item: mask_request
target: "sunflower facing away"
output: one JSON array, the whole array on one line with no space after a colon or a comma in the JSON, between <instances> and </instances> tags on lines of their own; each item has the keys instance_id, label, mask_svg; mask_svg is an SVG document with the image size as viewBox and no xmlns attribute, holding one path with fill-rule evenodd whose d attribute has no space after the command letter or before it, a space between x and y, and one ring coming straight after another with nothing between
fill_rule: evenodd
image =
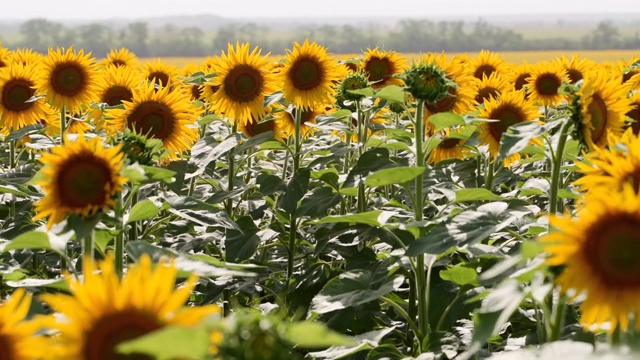
<instances>
[{"instance_id":1,"label":"sunflower facing away","mask_svg":"<svg viewBox=\"0 0 640 360\"><path fill-rule=\"evenodd\" d=\"M295 41L293 50L287 50L286 62L281 70L278 74L283 92L284 97L297 107L310 108L316 103L327 104L333 103L333 96L335 92L334 84L340 80L340 73L337 68L338 64L327 53L326 49L315 42L309 43L308 39L301 45Z\"/></svg>"},{"instance_id":2,"label":"sunflower facing away","mask_svg":"<svg viewBox=\"0 0 640 360\"><path fill-rule=\"evenodd\" d=\"M524 98L524 93L520 91L505 92L498 98L491 98L485 101L485 108L480 110L479 118L498 120L497 122L490 122L484 123L479 127L480 133L479 138L482 143L488 145L490 154L494 157L498 154L502 135L505 133L509 126L528 121L532 121L538 117L538 108ZM514 154L505 160L505 165L509 167L512 163L520 160L520 154Z\"/></svg>"},{"instance_id":3,"label":"sunflower facing away","mask_svg":"<svg viewBox=\"0 0 640 360\"><path fill-rule=\"evenodd\" d=\"M125 48L121 48L119 49L113 49L108 53L106 57L102 62L102 66L107 67L111 65L118 67L130 67L134 68L138 64L138 60L135 54Z\"/></svg>"},{"instance_id":4,"label":"sunflower facing away","mask_svg":"<svg viewBox=\"0 0 640 360\"><path fill-rule=\"evenodd\" d=\"M602 191L589 193L584 201L585 206L578 211L577 218L573 218L568 215L550 217L550 224L555 230L541 239L547 252L551 255L547 260L548 265L564 266L563 272L555 281L565 291L574 290L576 296L585 292L586 299L581 306L581 323L592 330L603 328L604 323L611 322L608 331L612 332L619 326L624 332L629 326L629 315L633 313L637 317L640 306L640 263L637 259L640 255L640 198L630 184L625 184L620 191ZM640 322L636 322L636 329L640 328Z\"/></svg>"},{"instance_id":5,"label":"sunflower facing away","mask_svg":"<svg viewBox=\"0 0 640 360\"><path fill-rule=\"evenodd\" d=\"M195 126L195 107L191 102L188 95L182 92L164 87L156 90L153 83L139 85L133 92L133 101L123 101L124 109L106 109L105 114L105 128L112 132L122 131L126 128L133 130L138 134L145 135L151 138L162 140L164 148L168 149L170 153L169 157L175 159L191 148L198 138L198 130Z\"/></svg>"},{"instance_id":6,"label":"sunflower facing away","mask_svg":"<svg viewBox=\"0 0 640 360\"><path fill-rule=\"evenodd\" d=\"M218 75L204 86L219 87L208 99L210 103L210 110L219 114L223 114L234 122L246 123L255 118L261 118L265 116L264 97L277 91L275 76L272 72L272 65L268 55L262 56L260 47L256 47L250 51L250 43L237 43L235 48L229 43L227 53L223 53L219 61L212 63L212 71Z\"/></svg>"},{"instance_id":7,"label":"sunflower facing away","mask_svg":"<svg viewBox=\"0 0 640 360\"><path fill-rule=\"evenodd\" d=\"M57 312L64 316L64 320L50 316L47 322L49 326L60 331L60 335L56 339L65 353L61 358L68 360L87 360L144 358L141 353L131 357L117 354L116 347L124 341L131 340L171 325L186 326L194 326L205 318L219 313L219 308L214 305L191 307L184 306L197 283L197 276L191 275L182 286L174 290L177 274L177 270L174 263L165 259L154 265L148 255L144 254L138 263L131 265L123 279L119 280L115 271L113 259L109 257L96 266L90 261L84 261L84 281L69 277L66 281L71 290L71 294L45 294L40 297Z\"/></svg>"},{"instance_id":8,"label":"sunflower facing away","mask_svg":"<svg viewBox=\"0 0 640 360\"><path fill-rule=\"evenodd\" d=\"M374 89L382 88L388 85L402 85L402 80L393 76L402 72L403 72L406 64L406 59L400 56L398 53L390 51L381 51L377 48L373 49L368 49L361 63L362 69Z\"/></svg>"},{"instance_id":9,"label":"sunflower facing away","mask_svg":"<svg viewBox=\"0 0 640 360\"><path fill-rule=\"evenodd\" d=\"M456 86L451 86L448 91L450 96L446 97L435 102L436 103L425 102L426 113L425 114L425 119L436 113L447 112L452 112L456 114L465 114L475 109L475 99L474 101L475 91L474 84L475 78L466 72L464 66L460 65L455 57L450 61L446 61L446 56L444 53L440 55L429 54L425 59L424 63L435 63Z\"/></svg>"},{"instance_id":10,"label":"sunflower facing away","mask_svg":"<svg viewBox=\"0 0 640 360\"><path fill-rule=\"evenodd\" d=\"M620 136L623 132L627 113L632 110L631 101L627 95L629 88L625 85L621 85L620 77L604 71L588 73L578 94L581 100L580 109L580 113L582 132L584 142L588 150L592 151L597 147L605 147L609 135Z\"/></svg>"},{"instance_id":11,"label":"sunflower facing away","mask_svg":"<svg viewBox=\"0 0 640 360\"><path fill-rule=\"evenodd\" d=\"M568 82L569 79L565 70L560 64L547 62L548 63L540 63L534 66L528 79L527 90L528 98L537 105L548 106L554 106L567 99L565 95L558 93L563 82Z\"/></svg>"},{"instance_id":12,"label":"sunflower facing away","mask_svg":"<svg viewBox=\"0 0 640 360\"><path fill-rule=\"evenodd\" d=\"M34 124L44 121L50 121L58 115L54 112L44 98L39 99L35 101L27 101L36 94L36 84L42 73L34 67L17 64L13 64L8 67L0 69L0 123L2 127L10 128L16 130L28 125Z\"/></svg>"},{"instance_id":13,"label":"sunflower facing away","mask_svg":"<svg viewBox=\"0 0 640 360\"><path fill-rule=\"evenodd\" d=\"M19 288L7 299L0 306L0 358L11 360L27 360L47 358L55 356L55 351L52 355L52 350L47 338L36 334L40 327L39 321L26 321L25 319L29 312L32 299L31 295L27 293L24 288Z\"/></svg>"},{"instance_id":14,"label":"sunflower facing away","mask_svg":"<svg viewBox=\"0 0 640 360\"><path fill-rule=\"evenodd\" d=\"M122 189L122 185L127 182L126 178L119 174L124 161L119 145L109 148L104 148L101 139L97 137L88 140L82 135L74 142L68 141L64 145L54 147L50 153L44 153L40 160L44 166L42 179L36 183L41 186L45 194L43 198L35 204L36 215L33 220L49 217L48 224L49 229L55 224L65 219L68 214L78 214L84 216L89 216L103 209L110 209L115 205L114 196Z\"/></svg>"},{"instance_id":15,"label":"sunflower facing away","mask_svg":"<svg viewBox=\"0 0 640 360\"><path fill-rule=\"evenodd\" d=\"M95 100L97 81L96 66L90 53L85 55L84 50L80 50L77 54L71 47L65 51L59 48L55 51L50 48L48 54L44 59L42 66L43 76L40 77L38 85L39 90L46 93L47 97L51 102L52 106L58 109L66 108L67 111L74 112L80 111L83 105L89 104Z\"/></svg>"}]
</instances>

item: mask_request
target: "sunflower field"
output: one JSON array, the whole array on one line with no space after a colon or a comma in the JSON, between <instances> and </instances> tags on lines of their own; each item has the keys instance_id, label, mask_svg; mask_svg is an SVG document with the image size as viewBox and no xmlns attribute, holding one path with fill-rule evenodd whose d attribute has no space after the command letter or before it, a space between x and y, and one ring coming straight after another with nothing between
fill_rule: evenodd
<instances>
[{"instance_id":1,"label":"sunflower field","mask_svg":"<svg viewBox=\"0 0 640 360\"><path fill-rule=\"evenodd\" d=\"M410 62L403 54L374 48L360 54L333 56L321 45L308 39L275 58L249 43L229 44L227 52L181 69L160 60L142 61L126 49L115 49L99 60L80 49L50 49L48 54L0 48L0 215L0 359L393 359L635 359L640 342L640 204L640 57L605 63L578 56L515 65L489 50L473 55L426 54Z\"/></svg>"}]
</instances>

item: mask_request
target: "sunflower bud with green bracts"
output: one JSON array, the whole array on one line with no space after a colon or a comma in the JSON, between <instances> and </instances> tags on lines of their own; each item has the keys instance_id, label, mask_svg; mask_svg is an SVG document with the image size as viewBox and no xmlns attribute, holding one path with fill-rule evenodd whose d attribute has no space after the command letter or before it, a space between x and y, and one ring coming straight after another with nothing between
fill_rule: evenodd
<instances>
[{"instance_id":1,"label":"sunflower bud with green bracts","mask_svg":"<svg viewBox=\"0 0 640 360\"><path fill-rule=\"evenodd\" d=\"M454 82L447 78L446 74L433 63L428 64L424 63L414 64L411 68L398 76L405 82L406 89L415 99L424 101L431 104L450 96L449 89L456 86Z\"/></svg>"},{"instance_id":2,"label":"sunflower bud with green bracts","mask_svg":"<svg viewBox=\"0 0 640 360\"><path fill-rule=\"evenodd\" d=\"M364 98L366 96L358 92L355 93L352 91L357 90L366 89L369 85L368 79L364 74L360 73L352 73L347 76L342 80L338 86L336 97L337 99L341 99L354 101L358 101Z\"/></svg>"},{"instance_id":3,"label":"sunflower bud with green bracts","mask_svg":"<svg viewBox=\"0 0 640 360\"><path fill-rule=\"evenodd\" d=\"M126 155L126 161L127 165L135 163L138 163L142 165L152 165L156 163L160 160L168 156L168 151L164 148L161 140L152 138L150 139L144 135L138 134L134 131L126 129L119 142L122 143L122 150Z\"/></svg>"}]
</instances>

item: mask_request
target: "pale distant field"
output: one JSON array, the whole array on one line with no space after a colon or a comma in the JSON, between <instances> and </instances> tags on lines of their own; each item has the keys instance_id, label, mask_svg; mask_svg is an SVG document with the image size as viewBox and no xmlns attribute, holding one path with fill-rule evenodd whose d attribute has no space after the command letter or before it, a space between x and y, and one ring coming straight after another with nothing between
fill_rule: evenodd
<instances>
[{"instance_id":1,"label":"pale distant field","mask_svg":"<svg viewBox=\"0 0 640 360\"><path fill-rule=\"evenodd\" d=\"M569 57L575 54L579 55L584 58L588 58L600 63L605 62L615 62L618 60L629 60L635 55L640 55L640 51L636 50L608 50L600 51L596 50L582 51L532 51L510 52L499 52L501 56L511 63L520 63L524 61L531 63L535 63L541 61L552 60L563 55ZM200 64L204 62L206 58L202 57L167 57L162 59L168 63L179 67L183 67L188 64ZM410 61L419 61L422 55L417 53L405 54L405 57ZM478 53L466 53L471 56L476 56ZM142 58L143 62L151 59ZM335 55L336 58L341 58L341 55ZM449 53L453 56L457 53Z\"/></svg>"}]
</instances>

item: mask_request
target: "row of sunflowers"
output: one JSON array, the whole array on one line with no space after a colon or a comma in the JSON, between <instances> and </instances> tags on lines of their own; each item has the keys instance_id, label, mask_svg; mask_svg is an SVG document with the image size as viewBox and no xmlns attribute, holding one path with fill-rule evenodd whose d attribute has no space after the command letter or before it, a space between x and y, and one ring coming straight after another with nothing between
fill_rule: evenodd
<instances>
[{"instance_id":1,"label":"row of sunflowers","mask_svg":"<svg viewBox=\"0 0 640 360\"><path fill-rule=\"evenodd\" d=\"M640 185L640 63L637 59L601 64L576 55L534 64L509 64L497 53L483 51L476 56L425 53L420 62L409 64L402 54L377 48L337 59L322 46L309 40L294 44L284 57L274 57L247 43L229 44L227 52L179 69L158 60L143 63L126 49L113 50L101 61L79 49L52 49L45 55L26 49L0 49L0 123L2 134L0 257L3 303L0 309L0 355L8 359L279 359L286 358L357 359L455 359L571 355L583 360L604 351L613 358L628 359L637 345L639 273Z\"/></svg>"}]
</instances>

